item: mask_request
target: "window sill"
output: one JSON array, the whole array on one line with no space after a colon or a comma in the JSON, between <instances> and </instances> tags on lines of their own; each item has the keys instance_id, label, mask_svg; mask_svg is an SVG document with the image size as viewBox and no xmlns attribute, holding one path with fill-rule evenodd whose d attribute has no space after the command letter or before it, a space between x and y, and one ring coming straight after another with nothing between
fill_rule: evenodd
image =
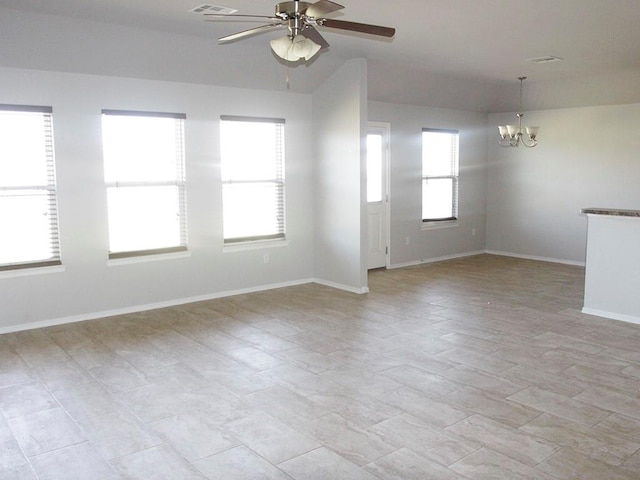
<instances>
[{"instance_id":1,"label":"window sill","mask_svg":"<svg viewBox=\"0 0 640 480\"><path fill-rule=\"evenodd\" d=\"M433 230L438 229L458 227L460 222L457 220L450 220L452 221L441 222L443 221L437 222L423 222L420 229L424 231L429 230Z\"/></svg>"},{"instance_id":2,"label":"window sill","mask_svg":"<svg viewBox=\"0 0 640 480\"><path fill-rule=\"evenodd\" d=\"M262 240L246 242L241 242L234 244L228 244L224 245L223 249L223 253L228 253L240 251L255 250L266 248L270 248L285 247L289 245L289 241L285 239L281 240Z\"/></svg>"},{"instance_id":3,"label":"window sill","mask_svg":"<svg viewBox=\"0 0 640 480\"><path fill-rule=\"evenodd\" d=\"M161 254L143 255L131 257L127 257L107 260L107 266L115 266L133 264L162 261L191 257L191 251L182 251L178 252Z\"/></svg>"},{"instance_id":4,"label":"window sill","mask_svg":"<svg viewBox=\"0 0 640 480\"><path fill-rule=\"evenodd\" d=\"M27 276L40 275L59 273L64 272L67 268L63 265L57 265L53 266L49 266L29 268L24 268L12 270L6 270L0 271L0 279L5 278L10 278Z\"/></svg>"}]
</instances>

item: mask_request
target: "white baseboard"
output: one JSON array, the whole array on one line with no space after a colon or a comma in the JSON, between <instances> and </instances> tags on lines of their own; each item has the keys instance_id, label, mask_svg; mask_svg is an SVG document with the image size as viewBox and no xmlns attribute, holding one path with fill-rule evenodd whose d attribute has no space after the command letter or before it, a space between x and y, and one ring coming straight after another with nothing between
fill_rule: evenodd
<instances>
[{"instance_id":1,"label":"white baseboard","mask_svg":"<svg viewBox=\"0 0 640 480\"><path fill-rule=\"evenodd\" d=\"M353 287L346 285L333 282L321 279L315 278L312 282L322 285L353 293L360 294L364 294L369 293L369 287Z\"/></svg>"},{"instance_id":2,"label":"white baseboard","mask_svg":"<svg viewBox=\"0 0 640 480\"><path fill-rule=\"evenodd\" d=\"M585 266L585 262L580 262L572 261L561 259L545 257L528 255L518 254L511 252L497 251L489 250L485 250L483 253L494 255L511 257L524 259L554 263L564 264L576 266Z\"/></svg>"},{"instance_id":3,"label":"white baseboard","mask_svg":"<svg viewBox=\"0 0 640 480\"><path fill-rule=\"evenodd\" d=\"M311 283L315 283L345 291L358 294L365 294L369 292L369 287L354 287L317 278L311 278L247 288L243 289L219 292L198 296L189 297L142 305L138 305L116 309L83 314L22 324L0 327L0 334L53 326L90 320L145 311L225 297ZM489 254L581 266L585 263L567 261L558 259L521 255L508 252L482 250L439 257L389 265L387 268L394 269L478 255L485 253ZM607 312L593 313L596 312L583 310L584 313L635 323L640 323L640 319L612 314Z\"/></svg>"},{"instance_id":4,"label":"white baseboard","mask_svg":"<svg viewBox=\"0 0 640 480\"><path fill-rule=\"evenodd\" d=\"M461 253L445 256L408 262L398 263L390 265L386 268L393 269L400 268L419 265L424 264L437 262L441 261L474 256L486 253L483 249L479 251L467 252Z\"/></svg>"},{"instance_id":5,"label":"white baseboard","mask_svg":"<svg viewBox=\"0 0 640 480\"><path fill-rule=\"evenodd\" d=\"M582 309L582 313L615 320L636 324L640 324L640 317L633 316L629 315L621 314L605 311L584 307Z\"/></svg>"},{"instance_id":6,"label":"white baseboard","mask_svg":"<svg viewBox=\"0 0 640 480\"><path fill-rule=\"evenodd\" d=\"M251 293L268 290L311 283L314 283L314 279L302 279L296 281L277 283L243 289L219 292L197 296L176 299L148 304L139 305L83 314L60 318L33 322L23 324L0 327L0 334L10 333L14 332L67 324L109 317L152 310L186 304L210 300L242 294Z\"/></svg>"}]
</instances>

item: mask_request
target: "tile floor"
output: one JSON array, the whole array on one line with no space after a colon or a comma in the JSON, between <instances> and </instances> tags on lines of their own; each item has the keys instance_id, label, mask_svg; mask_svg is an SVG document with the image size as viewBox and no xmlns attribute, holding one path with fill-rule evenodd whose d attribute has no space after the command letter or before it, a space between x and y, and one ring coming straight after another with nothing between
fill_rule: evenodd
<instances>
[{"instance_id":1,"label":"tile floor","mask_svg":"<svg viewBox=\"0 0 640 480\"><path fill-rule=\"evenodd\" d=\"M54 480L163 479L286 480L398 480L569 479L592 480L640 479L640 327L581 314L583 268L486 255L370 274L370 295L355 295L316 285L305 285L105 319L0 336L0 478Z\"/></svg>"}]
</instances>

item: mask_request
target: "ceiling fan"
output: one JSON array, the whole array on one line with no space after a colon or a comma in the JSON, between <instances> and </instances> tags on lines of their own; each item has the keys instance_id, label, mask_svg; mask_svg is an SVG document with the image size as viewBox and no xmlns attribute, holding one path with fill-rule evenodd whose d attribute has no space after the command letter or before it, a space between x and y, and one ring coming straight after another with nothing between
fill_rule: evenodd
<instances>
[{"instance_id":1,"label":"ceiling fan","mask_svg":"<svg viewBox=\"0 0 640 480\"><path fill-rule=\"evenodd\" d=\"M374 25L326 18L325 15L341 10L343 6L328 0L319 0L314 3L295 0L275 4L275 12L274 16L209 13L203 14L210 20L220 20L224 18L241 19L265 19L273 22L267 24L222 37L217 40L222 44L242 39L249 36L274 29L287 28L289 34L270 42L272 50L282 59L293 62L303 59L307 61L321 50L328 48L329 44L315 27L324 27L375 35L389 38L395 36L395 28Z\"/></svg>"}]
</instances>

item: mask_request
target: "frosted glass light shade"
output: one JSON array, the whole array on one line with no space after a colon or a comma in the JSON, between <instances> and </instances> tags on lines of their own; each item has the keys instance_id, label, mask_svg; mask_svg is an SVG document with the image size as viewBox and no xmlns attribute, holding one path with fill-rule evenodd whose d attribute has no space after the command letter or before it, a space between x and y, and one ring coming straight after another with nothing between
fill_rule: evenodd
<instances>
[{"instance_id":1,"label":"frosted glass light shade","mask_svg":"<svg viewBox=\"0 0 640 480\"><path fill-rule=\"evenodd\" d=\"M515 125L507 125L506 128L509 136L513 136L519 133L519 128Z\"/></svg>"},{"instance_id":2,"label":"frosted glass light shade","mask_svg":"<svg viewBox=\"0 0 640 480\"><path fill-rule=\"evenodd\" d=\"M301 35L299 35L293 38L293 54L299 58L303 58L308 61L311 58L319 51L321 47L311 40Z\"/></svg>"},{"instance_id":3,"label":"frosted glass light shade","mask_svg":"<svg viewBox=\"0 0 640 480\"><path fill-rule=\"evenodd\" d=\"M498 126L499 133L502 138L506 138L504 137L508 134L506 126Z\"/></svg>"},{"instance_id":4,"label":"frosted glass light shade","mask_svg":"<svg viewBox=\"0 0 640 480\"><path fill-rule=\"evenodd\" d=\"M322 47L306 37L302 35L297 35L292 39L288 36L281 37L270 42L271 47L275 54L281 58L288 61L293 62L303 59L308 60L318 53L321 48Z\"/></svg>"},{"instance_id":5,"label":"frosted glass light shade","mask_svg":"<svg viewBox=\"0 0 640 480\"><path fill-rule=\"evenodd\" d=\"M284 36L270 41L270 45L275 54L280 58L287 59L287 56L292 47L292 40L288 36Z\"/></svg>"},{"instance_id":6,"label":"frosted glass light shade","mask_svg":"<svg viewBox=\"0 0 640 480\"><path fill-rule=\"evenodd\" d=\"M534 138L536 137L539 130L539 127L537 126L530 126L526 127L526 129L527 134L532 138Z\"/></svg>"}]
</instances>

